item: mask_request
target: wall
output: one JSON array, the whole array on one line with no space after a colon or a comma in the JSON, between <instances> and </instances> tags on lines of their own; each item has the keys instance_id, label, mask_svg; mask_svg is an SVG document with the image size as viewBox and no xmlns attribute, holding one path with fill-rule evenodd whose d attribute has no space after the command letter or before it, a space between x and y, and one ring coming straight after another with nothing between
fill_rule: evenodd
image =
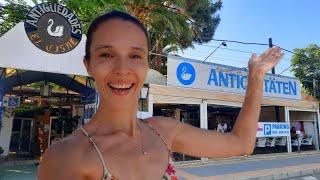
<instances>
[{"instance_id":1,"label":"wall","mask_svg":"<svg viewBox=\"0 0 320 180\"><path fill-rule=\"evenodd\" d=\"M0 132L0 146L4 149L4 153L0 155L3 156L7 156L9 152L10 141L11 137L12 129L13 120L14 116L7 117L9 116L6 115L11 115L11 109L7 108L3 111L5 112L2 114L3 125Z\"/></svg>"}]
</instances>

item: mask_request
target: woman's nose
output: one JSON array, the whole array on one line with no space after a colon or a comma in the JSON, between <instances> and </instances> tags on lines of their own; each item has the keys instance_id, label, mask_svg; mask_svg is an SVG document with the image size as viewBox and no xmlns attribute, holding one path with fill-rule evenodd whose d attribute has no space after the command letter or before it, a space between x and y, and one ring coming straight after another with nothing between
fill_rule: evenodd
<instances>
[{"instance_id":1,"label":"woman's nose","mask_svg":"<svg viewBox=\"0 0 320 180\"><path fill-rule=\"evenodd\" d=\"M130 69L128 61L127 62L126 58L118 58L115 63L114 70L115 73L119 75L126 75L130 74Z\"/></svg>"}]
</instances>

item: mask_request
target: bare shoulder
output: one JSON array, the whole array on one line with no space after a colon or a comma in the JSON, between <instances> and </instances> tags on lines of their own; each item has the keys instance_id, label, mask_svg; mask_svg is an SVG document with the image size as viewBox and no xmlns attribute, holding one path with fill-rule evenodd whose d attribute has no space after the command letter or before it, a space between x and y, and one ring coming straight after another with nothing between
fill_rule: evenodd
<instances>
[{"instance_id":1,"label":"bare shoulder","mask_svg":"<svg viewBox=\"0 0 320 180\"><path fill-rule=\"evenodd\" d=\"M167 128L171 129L169 128L173 128L175 127L181 123L179 120L169 117L159 116L155 116L151 117L145 120L147 121L152 125L162 129L163 128L167 129Z\"/></svg>"},{"instance_id":2,"label":"bare shoulder","mask_svg":"<svg viewBox=\"0 0 320 180\"><path fill-rule=\"evenodd\" d=\"M166 139L170 149L171 149L172 145L173 138L174 138L178 128L183 124L178 120L173 118L160 116L155 116L147 119L145 120L154 127L161 135L163 137Z\"/></svg>"},{"instance_id":3,"label":"bare shoulder","mask_svg":"<svg viewBox=\"0 0 320 180\"><path fill-rule=\"evenodd\" d=\"M81 179L80 166L80 158L83 153L83 145L82 136L77 131L72 134L51 146L46 150L40 163L38 173L38 179L40 180L44 179L49 180L50 178L55 179Z\"/></svg>"},{"instance_id":4,"label":"bare shoulder","mask_svg":"<svg viewBox=\"0 0 320 180\"><path fill-rule=\"evenodd\" d=\"M146 120L149 124L153 126L159 130L164 131L171 131L175 129L181 122L176 119L170 117L158 116L154 116L147 119Z\"/></svg>"}]
</instances>

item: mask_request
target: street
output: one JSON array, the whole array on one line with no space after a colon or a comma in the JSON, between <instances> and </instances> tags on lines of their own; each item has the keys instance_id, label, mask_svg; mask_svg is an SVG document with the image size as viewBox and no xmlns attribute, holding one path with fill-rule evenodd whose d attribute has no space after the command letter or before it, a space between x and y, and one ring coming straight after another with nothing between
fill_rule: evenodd
<instances>
[{"instance_id":1,"label":"street","mask_svg":"<svg viewBox=\"0 0 320 180\"><path fill-rule=\"evenodd\" d=\"M212 160L208 160L206 166L200 163L186 164L177 163L177 173L180 179L283 179L306 180L320 180L320 153L316 151L312 152L306 153L297 153L273 155L262 155L245 158L219 160L219 162ZM36 179L37 170L38 166L31 163L23 165L5 166L0 166L0 180L29 180Z\"/></svg>"},{"instance_id":2,"label":"street","mask_svg":"<svg viewBox=\"0 0 320 180\"><path fill-rule=\"evenodd\" d=\"M187 179L228 179L247 178L249 179L255 177L268 178L272 177L276 179L292 177L306 176L305 178L316 173L320 173L320 154L306 155L300 155L296 153L295 156L285 156L287 157L276 156L264 159L243 160L235 162L222 163L212 164L204 166L194 167L181 168L179 172L181 176Z\"/></svg>"}]
</instances>

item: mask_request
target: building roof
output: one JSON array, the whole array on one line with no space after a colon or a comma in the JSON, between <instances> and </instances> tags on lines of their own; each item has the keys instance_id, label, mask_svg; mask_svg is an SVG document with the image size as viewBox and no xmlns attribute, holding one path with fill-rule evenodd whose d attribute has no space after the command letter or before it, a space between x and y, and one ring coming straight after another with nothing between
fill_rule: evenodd
<instances>
[{"instance_id":1,"label":"building roof","mask_svg":"<svg viewBox=\"0 0 320 180\"><path fill-rule=\"evenodd\" d=\"M166 85L167 81L166 77L159 72L153 69L149 69L148 72L147 77L145 83L150 84Z\"/></svg>"}]
</instances>

